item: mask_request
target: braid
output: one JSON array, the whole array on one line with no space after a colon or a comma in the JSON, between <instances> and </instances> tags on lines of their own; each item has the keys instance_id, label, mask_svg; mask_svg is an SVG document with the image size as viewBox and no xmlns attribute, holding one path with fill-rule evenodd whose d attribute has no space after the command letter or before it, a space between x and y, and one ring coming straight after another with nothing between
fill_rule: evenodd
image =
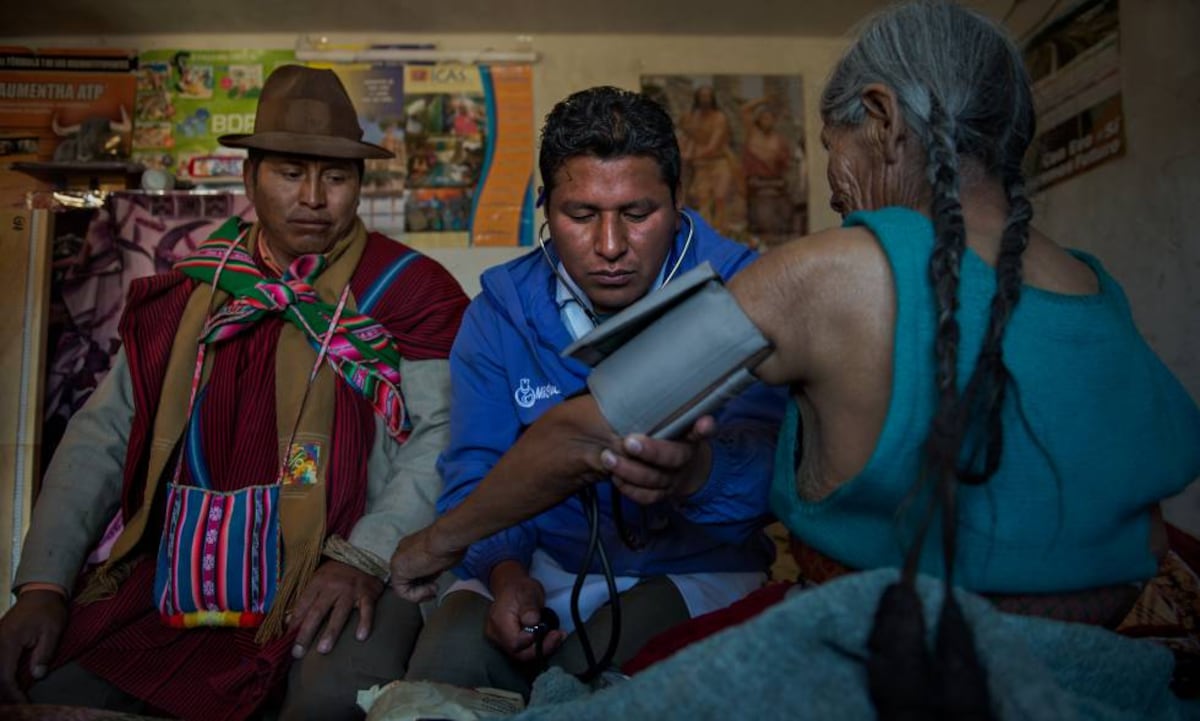
<instances>
[{"instance_id":1,"label":"braid","mask_svg":"<svg viewBox=\"0 0 1200 721\"><path fill-rule=\"evenodd\" d=\"M968 406L958 396L957 383L959 328L956 316L961 265L966 238L962 207L958 195L958 138L954 120L947 115L940 99L931 92L930 117L929 171L932 183L935 242L930 261L930 273L935 292L938 316L935 343L937 406L927 442L927 462L936 491L930 503L940 505L944 578L944 595L937 627L933 667L937 681L933 686L943 716L960 720L991 718L986 674L976 655L973 634L953 592L953 563L956 554L958 459L964 435L964 409ZM922 545L919 540L910 551L911 560L918 558Z\"/></svg>"},{"instance_id":2,"label":"braid","mask_svg":"<svg viewBox=\"0 0 1200 721\"><path fill-rule=\"evenodd\" d=\"M929 267L937 308L935 351L938 404L927 441L926 473L936 487L906 558L901 581L888 587L881 597L868 641L868 687L879 717L885 721L900 721L941 716L963 719L988 719L989 705L986 678L975 654L973 636L952 591L952 566L955 544L955 512L956 458L961 440L957 369L960 329L956 318L961 263L967 237L959 193L959 161L956 123L936 94L930 93L926 173L933 191L932 210L935 239ZM933 656L924 645L925 625L915 579L924 538L941 505L945 572L944 595Z\"/></svg>"},{"instance_id":3,"label":"braid","mask_svg":"<svg viewBox=\"0 0 1200 721\"><path fill-rule=\"evenodd\" d=\"M960 330L956 315L959 305L958 292L962 259L966 243L965 223L959 193L960 176L956 122L946 111L944 103L932 91L929 95L929 117L927 123L927 178L933 193L931 207L934 230L934 243L929 262L929 274L936 301L935 370L937 405L926 442L926 456L921 480L914 486L911 497L918 498L926 481L932 480L936 492L927 501L925 512L916 527L916 534L906 556L903 572L905 582L910 583L915 579L925 536L935 516L935 509L940 504L947 519L953 512L954 476L963 434L957 380L957 370ZM944 544L947 578L952 570L954 535L952 527L942 530L949 535Z\"/></svg>"},{"instance_id":4,"label":"braid","mask_svg":"<svg viewBox=\"0 0 1200 721\"><path fill-rule=\"evenodd\" d=\"M1020 294L1022 255L1028 243L1031 208L1020 174L1021 159L1033 138L1035 121L1030 83L1020 51L999 25L948 0L923 0L895 4L869 21L831 75L821 99L821 114L827 125L857 127L865 121L861 95L871 83L881 83L895 91L906 125L924 146L935 243L927 267L936 309L934 348L935 411L930 422L919 474L909 498L921 504L899 582L889 585L880 598L868 643L868 688L880 720L889 721L923 718L988 719L991 711L986 672L977 656L970 626L952 591L957 525L956 496L960 483L985 483L998 469L1002 448L1001 411L1011 379L1003 358L1002 341ZM971 159L990 182L1000 179L1010 205L996 261L996 284L978 360L959 394L960 329L957 316L966 231L960 191L960 157ZM924 538L932 527L941 531L944 592L933 651L925 645L925 621L916 581Z\"/></svg>"},{"instance_id":5,"label":"braid","mask_svg":"<svg viewBox=\"0 0 1200 721\"><path fill-rule=\"evenodd\" d=\"M950 412L940 405L937 414L948 413L950 428L938 428L936 416L929 441L942 515L943 556L945 567L945 594L939 618L935 643L936 669L940 679L940 705L945 716L961 719L987 719L991 717L986 674L977 657L972 632L952 591L952 575L957 533L956 489L958 481L980 484L986 482L998 467L1002 446L1001 411L1009 376L1002 354L1002 342L1008 322L1020 294L1022 255L1028 243L1031 208L1020 175L1005 177L1005 188L1010 207L996 263L996 284L982 350L962 399L953 401ZM986 455L982 472L958 468L958 458L965 436L986 439ZM983 424L978 433L968 433L968 426Z\"/></svg>"},{"instance_id":6,"label":"braid","mask_svg":"<svg viewBox=\"0 0 1200 721\"><path fill-rule=\"evenodd\" d=\"M1023 179L1019 173L1005 179L1005 189L1009 204L1009 213L1002 236L996 263L996 289L991 302L989 320L979 358L963 399L964 423L981 425L977 432L973 429L967 436L986 444L982 468L978 470L978 449L974 450L966 466L958 469L958 479L967 484L983 484L998 468L1002 448L1003 436L1000 415L1010 375L1003 359L1002 341L1013 310L1019 298L1022 281L1022 255L1029 242L1029 223L1032 216L1032 206L1027 196Z\"/></svg>"},{"instance_id":7,"label":"braid","mask_svg":"<svg viewBox=\"0 0 1200 721\"><path fill-rule=\"evenodd\" d=\"M944 516L952 513L954 484L953 474L961 437L958 420L957 367L960 333L957 317L961 262L965 246L965 224L959 194L959 172L955 122L947 113L941 99L931 92L929 118L928 175L933 194L932 211L935 240L929 263L930 279L934 289L937 315L935 341L935 382L937 394L937 407L932 421L926 449L927 472L936 490L934 503L940 502ZM952 526L942 530L951 534L944 544L947 579L952 572L953 530ZM926 529L922 528L920 537L911 550L906 570L916 566Z\"/></svg>"},{"instance_id":8,"label":"braid","mask_svg":"<svg viewBox=\"0 0 1200 721\"><path fill-rule=\"evenodd\" d=\"M956 316L961 263L965 245L965 225L959 193L959 161L954 120L947 114L941 100L931 93L930 98L928 160L927 174L933 192L932 211L935 240L929 263L930 278L934 289L937 311L935 345L937 406L931 429L928 449L930 468L936 480L954 465L956 452L957 363L960 331Z\"/></svg>"}]
</instances>

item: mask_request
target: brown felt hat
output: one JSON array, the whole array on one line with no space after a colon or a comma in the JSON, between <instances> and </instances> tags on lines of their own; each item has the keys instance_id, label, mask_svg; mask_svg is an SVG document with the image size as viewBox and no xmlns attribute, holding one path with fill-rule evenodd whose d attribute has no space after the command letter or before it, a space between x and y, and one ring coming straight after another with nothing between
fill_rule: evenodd
<instances>
[{"instance_id":1,"label":"brown felt hat","mask_svg":"<svg viewBox=\"0 0 1200 721\"><path fill-rule=\"evenodd\" d=\"M218 142L227 147L249 148L278 153L306 155L340 159L391 158L395 155L385 148L361 140L363 134L356 112L344 86L333 71L296 65L284 65L272 72L263 85L256 112L254 134L230 134L219 136Z\"/></svg>"}]
</instances>

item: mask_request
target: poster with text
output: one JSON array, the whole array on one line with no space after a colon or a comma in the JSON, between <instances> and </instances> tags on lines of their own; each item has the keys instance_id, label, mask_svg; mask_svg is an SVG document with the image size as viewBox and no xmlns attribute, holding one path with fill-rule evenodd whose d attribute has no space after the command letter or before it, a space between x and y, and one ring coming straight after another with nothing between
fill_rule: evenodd
<instances>
[{"instance_id":1,"label":"poster with text","mask_svg":"<svg viewBox=\"0 0 1200 721\"><path fill-rule=\"evenodd\" d=\"M329 65L347 88L358 113L365 139L394 151L395 159L367 160L359 212L367 226L421 247L448 247L474 245L526 245L532 243L533 112L530 66L480 66L460 64Z\"/></svg>"},{"instance_id":2,"label":"poster with text","mask_svg":"<svg viewBox=\"0 0 1200 721\"><path fill-rule=\"evenodd\" d=\"M405 67L405 142L408 164L406 230L410 233L469 231L469 243L475 245L529 245L532 241L533 114L532 67L525 65L478 66L457 64L411 65Z\"/></svg>"},{"instance_id":3,"label":"poster with text","mask_svg":"<svg viewBox=\"0 0 1200 721\"><path fill-rule=\"evenodd\" d=\"M1121 93L1118 0L1088 0L1073 8L1031 39L1025 47L1026 63L1032 78L1038 130L1026 166L1031 188L1036 191L1075 176L1098 165L1123 155L1126 147Z\"/></svg>"},{"instance_id":4,"label":"poster with text","mask_svg":"<svg viewBox=\"0 0 1200 721\"><path fill-rule=\"evenodd\" d=\"M808 198L802 84L800 76L780 75L655 75L642 77L642 91L663 105L674 120L683 162L684 205L695 210L724 235L761 250L806 233L808 222Z\"/></svg>"},{"instance_id":5,"label":"poster with text","mask_svg":"<svg viewBox=\"0 0 1200 721\"><path fill-rule=\"evenodd\" d=\"M263 81L277 66L293 62L294 50L152 50L140 53L137 80L137 100L133 140L134 158L148 167L164 169L180 177L202 183L240 183L241 164L246 152L220 146L216 139L223 134L253 132L254 117Z\"/></svg>"},{"instance_id":6,"label":"poster with text","mask_svg":"<svg viewBox=\"0 0 1200 721\"><path fill-rule=\"evenodd\" d=\"M135 57L133 51L104 49L36 49L0 47L0 153L6 161L21 160L84 162L128 159L130 151L135 82L133 72Z\"/></svg>"}]
</instances>

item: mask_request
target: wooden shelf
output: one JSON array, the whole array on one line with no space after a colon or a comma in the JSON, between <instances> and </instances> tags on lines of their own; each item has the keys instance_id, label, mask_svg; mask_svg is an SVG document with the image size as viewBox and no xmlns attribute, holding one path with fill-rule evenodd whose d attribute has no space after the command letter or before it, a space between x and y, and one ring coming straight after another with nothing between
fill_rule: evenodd
<instances>
[{"instance_id":1,"label":"wooden shelf","mask_svg":"<svg viewBox=\"0 0 1200 721\"><path fill-rule=\"evenodd\" d=\"M11 163L9 168L51 182L60 189L105 189L110 190L137 187L141 173L146 169L143 164L125 161L68 162L59 161L23 161Z\"/></svg>"},{"instance_id":2,"label":"wooden shelf","mask_svg":"<svg viewBox=\"0 0 1200 721\"><path fill-rule=\"evenodd\" d=\"M109 173L122 173L131 174L143 172L145 168L143 164L126 161L107 161L85 162L61 161L24 161L12 163L10 167L15 170L31 173L55 173L70 174Z\"/></svg>"}]
</instances>

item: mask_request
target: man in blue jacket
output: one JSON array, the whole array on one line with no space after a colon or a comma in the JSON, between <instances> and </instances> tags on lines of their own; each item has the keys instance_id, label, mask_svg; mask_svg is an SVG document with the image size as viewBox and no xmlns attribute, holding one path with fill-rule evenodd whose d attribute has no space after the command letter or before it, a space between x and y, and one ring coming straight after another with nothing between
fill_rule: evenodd
<instances>
[{"instance_id":1,"label":"man in blue jacket","mask_svg":"<svg viewBox=\"0 0 1200 721\"><path fill-rule=\"evenodd\" d=\"M676 446L671 467L654 469L672 477L671 498L642 507L623 497L607 479L597 484L599 536L611 564L620 598L618 625L598 557L592 558L575 610L585 622L586 642L574 630L570 598L576 576L588 561L589 531L586 504L577 497L471 546L459 569L459 576L427 623L409 665L408 680L437 680L466 687L487 686L525 692L540 655L572 672L580 672L607 646L613 626L620 625L614 661L619 666L655 634L690 617L726 606L762 584L774 549L760 530L766 519L775 440L785 393L757 384L717 414L714 432L677 441L645 441ZM559 355L567 345L642 296L706 260L726 279L756 258L750 250L717 234L696 215L682 208L679 150L671 119L659 105L637 93L599 86L571 95L551 110L543 130L539 162L546 219L539 234L539 250L483 273L481 294L470 305L451 354L452 396L450 444L438 462L445 486L437 508L443 513L463 500L531 423L565 398L584 390L588 367ZM529 630L549 617L542 608L552 609L562 625L545 636Z\"/></svg>"}]
</instances>

